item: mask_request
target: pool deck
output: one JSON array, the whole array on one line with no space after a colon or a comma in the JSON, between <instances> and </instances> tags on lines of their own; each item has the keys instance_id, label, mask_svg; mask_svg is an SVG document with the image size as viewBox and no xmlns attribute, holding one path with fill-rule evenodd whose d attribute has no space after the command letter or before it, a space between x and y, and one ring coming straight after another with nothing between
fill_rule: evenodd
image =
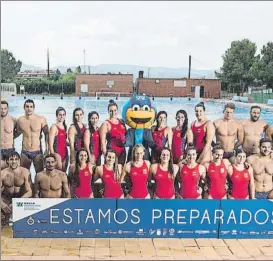
<instances>
[{"instance_id":1,"label":"pool deck","mask_svg":"<svg viewBox=\"0 0 273 261\"><path fill-rule=\"evenodd\" d=\"M178 239L174 238L164 239L117 239L109 239L105 238L99 239L43 239L39 238L35 239L16 239L12 238L12 229L9 227L4 227L1 232L1 260L273 260L273 239L241 239L237 240L233 239L226 240L216 239Z\"/></svg>"}]
</instances>

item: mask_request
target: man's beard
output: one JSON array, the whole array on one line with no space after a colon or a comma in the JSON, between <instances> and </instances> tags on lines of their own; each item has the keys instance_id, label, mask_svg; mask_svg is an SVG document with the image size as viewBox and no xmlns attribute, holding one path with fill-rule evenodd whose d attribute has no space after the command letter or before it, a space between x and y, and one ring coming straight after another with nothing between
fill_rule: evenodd
<instances>
[{"instance_id":1,"label":"man's beard","mask_svg":"<svg viewBox=\"0 0 273 261\"><path fill-rule=\"evenodd\" d=\"M251 117L251 119L253 122L257 122L259 119L259 117Z\"/></svg>"}]
</instances>

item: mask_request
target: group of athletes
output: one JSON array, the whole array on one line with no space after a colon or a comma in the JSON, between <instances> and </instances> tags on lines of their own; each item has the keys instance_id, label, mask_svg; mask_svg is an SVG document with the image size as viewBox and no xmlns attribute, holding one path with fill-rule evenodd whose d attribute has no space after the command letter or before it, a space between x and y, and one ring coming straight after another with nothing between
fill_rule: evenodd
<instances>
[{"instance_id":1,"label":"group of athletes","mask_svg":"<svg viewBox=\"0 0 273 261\"><path fill-rule=\"evenodd\" d=\"M124 122L118 118L118 106L114 101L110 101L108 107L109 119L105 120L102 125L98 127L99 115L96 111L89 112L87 125L83 123L84 111L80 108L76 108L73 112L73 123L69 128L66 124L66 109L60 106L56 111L56 123L49 128L45 117L34 113L35 105L33 100L27 99L24 104L25 114L17 119L13 118L8 112L9 107L7 101L1 101L1 211L5 213L11 213L11 206L12 198L58 198L62 197L85 198L102 197L106 198L169 199L227 199L273 199L273 152L272 148L273 126L269 126L264 120L259 119L262 109L258 106L251 106L249 119L238 120L233 117L236 106L232 103L226 103L223 113L223 117L213 122L207 119L203 102L199 103L194 107L196 120L189 125L187 111L178 109L176 116L177 125L173 127L167 125L167 114L164 110L157 113L155 125L147 129L142 144L132 145L126 138L127 130ZM22 134L22 148L21 155L14 149L14 139ZM31 178L30 169L32 162L36 170L34 183ZM44 152L41 145L42 133L45 139L45 147ZM126 155L126 147L129 147L130 154ZM104 156L104 165L100 164Z\"/></svg>"}]
</instances>

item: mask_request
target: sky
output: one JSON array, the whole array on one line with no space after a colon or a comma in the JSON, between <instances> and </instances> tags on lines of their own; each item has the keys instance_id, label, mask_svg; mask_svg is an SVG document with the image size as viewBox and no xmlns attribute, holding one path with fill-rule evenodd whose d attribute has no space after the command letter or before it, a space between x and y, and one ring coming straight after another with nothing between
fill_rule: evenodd
<instances>
[{"instance_id":1,"label":"sky","mask_svg":"<svg viewBox=\"0 0 273 261\"><path fill-rule=\"evenodd\" d=\"M219 69L222 65L222 56L230 45L232 41L247 38L256 43L258 51L268 42L273 40L272 28L273 24L273 2L247 1L200 2L166 1L128 1L112 2L102 1L86 2L50 1L46 2L28 1L1 1L1 49L7 49L13 53L16 59L20 59L25 64L38 66L46 68L47 47L49 47L51 66L76 66L84 63L84 49L86 65L113 64L124 64L148 66L161 66L175 68L188 66L188 55L192 54L192 67L198 69Z\"/></svg>"}]
</instances>

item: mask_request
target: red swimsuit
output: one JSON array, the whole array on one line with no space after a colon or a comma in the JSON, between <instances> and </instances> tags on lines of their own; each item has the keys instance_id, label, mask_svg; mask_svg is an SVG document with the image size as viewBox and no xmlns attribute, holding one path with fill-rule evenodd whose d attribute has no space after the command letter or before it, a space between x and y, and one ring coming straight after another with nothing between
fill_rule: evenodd
<instances>
[{"instance_id":1,"label":"red swimsuit","mask_svg":"<svg viewBox=\"0 0 273 261\"><path fill-rule=\"evenodd\" d=\"M165 136L164 135L165 129L168 127L166 127L160 130L154 130L152 133L153 140L157 147L158 148L162 149L165 145L167 140ZM160 151L152 149L152 151L151 153L153 158L158 159L160 155Z\"/></svg>"},{"instance_id":2,"label":"red swimsuit","mask_svg":"<svg viewBox=\"0 0 273 261\"><path fill-rule=\"evenodd\" d=\"M209 195L214 199L222 199L226 194L226 187L227 173L227 169L224 163L224 161L223 160L219 166L214 165L216 164L212 162L209 163L208 174L210 185Z\"/></svg>"},{"instance_id":3,"label":"red swimsuit","mask_svg":"<svg viewBox=\"0 0 273 261\"><path fill-rule=\"evenodd\" d=\"M168 170L166 171L161 169L160 164L158 164L156 174L154 175L155 183L156 181L156 186L155 193L158 198L168 199L172 198L175 194L174 185L174 180L171 178Z\"/></svg>"},{"instance_id":4,"label":"red swimsuit","mask_svg":"<svg viewBox=\"0 0 273 261\"><path fill-rule=\"evenodd\" d=\"M193 142L195 147L197 151L197 153L201 153L202 152L205 145L205 141L206 133L204 129L205 124L206 126L207 121L201 125L200 126L196 126L196 120L192 125L192 130L194 138L194 140Z\"/></svg>"},{"instance_id":5,"label":"red swimsuit","mask_svg":"<svg viewBox=\"0 0 273 261\"><path fill-rule=\"evenodd\" d=\"M114 176L114 171L112 170L108 170L103 164L103 171L102 180L104 184L104 198L113 198L113 199L121 197L123 193L120 185L118 181L116 181Z\"/></svg>"},{"instance_id":6,"label":"red swimsuit","mask_svg":"<svg viewBox=\"0 0 273 261\"><path fill-rule=\"evenodd\" d=\"M107 149L110 149L115 150L119 158L125 151L125 148L123 144L126 132L126 129L123 123L119 120L117 121L120 121L116 124L113 123L109 120L107 120L111 126L111 128L106 137L107 137Z\"/></svg>"},{"instance_id":7,"label":"red swimsuit","mask_svg":"<svg viewBox=\"0 0 273 261\"><path fill-rule=\"evenodd\" d=\"M232 192L231 196L235 198L236 199L246 199L249 195L249 190L248 188L250 180L250 175L248 170L247 169L241 170L237 170L233 165L233 173L231 177L232 185Z\"/></svg>"},{"instance_id":8,"label":"red swimsuit","mask_svg":"<svg viewBox=\"0 0 273 261\"><path fill-rule=\"evenodd\" d=\"M66 159L67 155L67 147L66 143L67 135L66 130L64 129L59 128L58 125L56 125L58 132L57 136L55 136L54 141L54 151L60 155L62 161Z\"/></svg>"},{"instance_id":9,"label":"red swimsuit","mask_svg":"<svg viewBox=\"0 0 273 261\"><path fill-rule=\"evenodd\" d=\"M141 167L137 167L132 164L131 166L130 175L130 179L132 183L132 188L130 194L131 197L135 198L142 199L146 198L149 193L148 192L147 184L148 180L148 168L145 161L143 161L143 165Z\"/></svg>"},{"instance_id":10,"label":"red swimsuit","mask_svg":"<svg viewBox=\"0 0 273 261\"><path fill-rule=\"evenodd\" d=\"M183 166L180 172L180 182L181 180L180 195L183 197L181 198L190 199L195 199L199 197L200 195L198 192L198 185L200 178L199 168L199 164L197 164L196 167L192 168L190 168L186 165L183 165Z\"/></svg>"},{"instance_id":11,"label":"red swimsuit","mask_svg":"<svg viewBox=\"0 0 273 261\"><path fill-rule=\"evenodd\" d=\"M177 162L180 157L181 155L182 157L185 147L186 143L186 139L182 137L181 136L181 130L177 130L176 128L173 128L173 132L172 147L172 151L173 161L176 162Z\"/></svg>"},{"instance_id":12,"label":"red swimsuit","mask_svg":"<svg viewBox=\"0 0 273 261\"><path fill-rule=\"evenodd\" d=\"M90 150L91 154L93 154L95 158L96 161L101 155L100 142L99 130L96 130L92 135L92 137L90 139Z\"/></svg>"},{"instance_id":13,"label":"red swimsuit","mask_svg":"<svg viewBox=\"0 0 273 261\"><path fill-rule=\"evenodd\" d=\"M79 169L79 186L75 188L74 194L79 198L89 198L89 197L92 192L91 183L92 175L89 169L89 165L87 163L87 166L83 169Z\"/></svg>"}]
</instances>

